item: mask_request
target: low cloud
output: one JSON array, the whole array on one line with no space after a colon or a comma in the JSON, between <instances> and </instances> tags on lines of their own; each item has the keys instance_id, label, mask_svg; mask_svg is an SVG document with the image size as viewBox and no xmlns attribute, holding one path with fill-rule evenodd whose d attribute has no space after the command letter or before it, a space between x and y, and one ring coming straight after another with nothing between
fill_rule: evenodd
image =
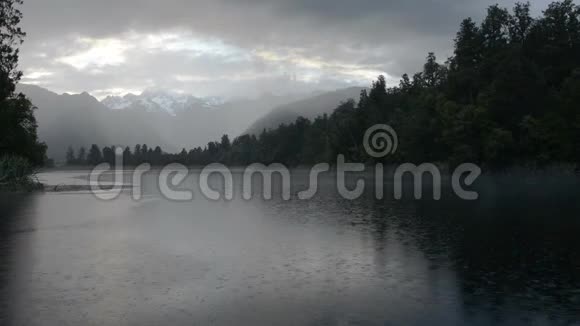
<instances>
[{"instance_id":1,"label":"low cloud","mask_svg":"<svg viewBox=\"0 0 580 326\"><path fill-rule=\"evenodd\" d=\"M384 74L393 83L404 73L418 71L427 52L435 51L442 60L451 55L452 39L460 21L467 16L482 17L485 7L495 2L478 0L398 1L372 0L355 1L337 0L229 0L195 1L178 0L160 1L149 0L101 1L75 0L25 0L23 27L29 34L22 49L21 68L26 72L22 82L32 82L59 92L88 92L103 94L108 90L137 90L149 87L161 87L201 95L220 95L241 96L266 92L288 92L304 89L330 89L354 85L368 85L379 74ZM547 2L537 0L533 5L536 10L543 9ZM513 1L501 1L502 5L513 7Z\"/></svg>"}]
</instances>

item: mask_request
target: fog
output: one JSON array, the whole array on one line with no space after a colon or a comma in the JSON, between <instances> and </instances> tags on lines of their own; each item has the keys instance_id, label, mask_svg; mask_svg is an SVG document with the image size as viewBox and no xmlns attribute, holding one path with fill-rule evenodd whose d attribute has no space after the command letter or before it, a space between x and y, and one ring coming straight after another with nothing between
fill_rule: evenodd
<instances>
[{"instance_id":1,"label":"fog","mask_svg":"<svg viewBox=\"0 0 580 326\"><path fill-rule=\"evenodd\" d=\"M71 146L76 150L96 144L100 147L109 146L128 146L132 149L136 144L147 144L151 149L158 145L166 152L175 153L184 149L189 150L196 147L205 147L209 141L219 141L223 135L227 135L232 139L249 131L260 132L264 129L276 128L280 123L291 123L299 116L313 117L324 112L329 113L344 100L355 98L360 92L360 88L346 89L327 93L309 92L280 95L267 94L256 98L238 98L226 100L211 107L204 107L195 103L186 103L182 111L171 114L158 107L156 112L138 104L124 109L110 109L90 94L58 94L36 86L19 84L19 90L26 94L37 108L36 113L40 140L48 144L48 156L59 162L63 162L67 148Z\"/></svg>"}]
</instances>

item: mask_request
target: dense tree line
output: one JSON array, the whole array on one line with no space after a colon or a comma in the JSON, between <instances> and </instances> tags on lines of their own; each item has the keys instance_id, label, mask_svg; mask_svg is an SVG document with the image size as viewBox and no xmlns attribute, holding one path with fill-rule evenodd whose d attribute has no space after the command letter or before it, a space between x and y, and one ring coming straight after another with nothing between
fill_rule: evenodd
<instances>
[{"instance_id":1,"label":"dense tree line","mask_svg":"<svg viewBox=\"0 0 580 326\"><path fill-rule=\"evenodd\" d=\"M22 93L15 93L15 88L23 73L18 69L19 47L26 35L19 26L23 14L16 6L22 4L22 0L0 0L0 158L7 160L7 157L18 158L10 161L17 162L28 162L25 164L40 165L44 163L46 154L46 145L38 141L37 133L37 124L33 113L34 107Z\"/></svg>"},{"instance_id":2,"label":"dense tree line","mask_svg":"<svg viewBox=\"0 0 580 326\"><path fill-rule=\"evenodd\" d=\"M343 103L330 115L324 115L312 120L300 118L293 123L270 130L265 130L259 135L244 135L230 142L226 135L220 142L211 142L204 148L197 148L177 154L166 154L158 147L151 149L145 145L124 149L127 164L180 162L184 164L206 164L212 162L243 165L255 162L269 163L276 162L292 165L333 162L338 154L344 154L349 160L372 163L376 161L365 153L362 142L365 131L374 124L387 123L397 130L400 142L397 153L384 159L390 162L447 162L453 164L464 162L480 163L490 167L503 167L517 164L536 167L554 163L580 161L580 8L570 0L551 3L540 18L531 18L529 3L519 3L510 11L497 5L490 7L485 18L479 25L471 19L464 19L455 39L454 55L444 63L438 62L434 53L429 53L422 70L412 76L404 75L398 86L388 87L382 75L373 83L370 91L363 91L357 102L350 100ZM94 145L84 157L84 150L69 158L92 164L102 161L111 161L113 151L110 147L100 150Z\"/></svg>"},{"instance_id":3,"label":"dense tree line","mask_svg":"<svg viewBox=\"0 0 580 326\"><path fill-rule=\"evenodd\" d=\"M100 149L98 145L94 144L90 146L88 150L83 146L77 150L71 147L68 148L66 154L66 161L67 165L88 165L92 166L97 164L104 163L115 164L117 148L121 148L122 161L124 165L131 166L135 166L144 163L149 163L153 165L164 165L170 163L179 163L187 165L202 165L215 162L230 163L234 162L229 159L231 146L228 135L223 135L221 142L211 142L204 148L199 147L188 151L184 148L180 153L174 154L168 153L162 150L160 146L151 147L146 144L138 144L132 148L126 147L107 146Z\"/></svg>"}]
</instances>

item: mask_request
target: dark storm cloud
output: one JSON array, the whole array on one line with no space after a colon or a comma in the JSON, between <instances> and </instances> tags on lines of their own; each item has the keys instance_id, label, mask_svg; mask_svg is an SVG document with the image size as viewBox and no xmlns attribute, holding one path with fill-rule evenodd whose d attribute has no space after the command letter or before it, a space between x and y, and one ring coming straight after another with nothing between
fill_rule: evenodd
<instances>
[{"instance_id":1,"label":"dark storm cloud","mask_svg":"<svg viewBox=\"0 0 580 326\"><path fill-rule=\"evenodd\" d=\"M436 51L442 60L451 54L452 39L460 21L465 17L472 16L477 19L483 15L485 8L496 1L466 0L399 1L381 0L222 0L200 1L170 0L114 0L87 1L79 0L25 0L23 26L28 33L27 43L23 49L23 68L32 71L46 70L53 74L44 76L46 83L51 82L55 88L78 91L80 86L88 90L112 88L135 89L149 83L156 84L162 82L171 87L180 86L175 75L189 75L191 80L208 83L203 77L232 75L264 77L264 72L273 72L272 78L278 78L282 74L300 73L308 83L312 75L318 76L317 81L335 78L339 80L354 76L361 81L374 72L383 72L393 77L418 70L427 52ZM163 50L145 53L133 43L144 44L137 38L177 30L195 39L216 39L239 52L221 56L205 53L194 60L187 56L187 48L181 51ZM70 62L58 58L74 56L84 43L74 42L82 37L93 40L112 39L129 45L118 52L119 62L109 60L96 69L71 67ZM543 9L547 2L538 0L533 5L536 10ZM499 4L512 7L514 1L502 0ZM131 60L121 60L129 55ZM241 55L239 60L231 59Z\"/></svg>"}]
</instances>

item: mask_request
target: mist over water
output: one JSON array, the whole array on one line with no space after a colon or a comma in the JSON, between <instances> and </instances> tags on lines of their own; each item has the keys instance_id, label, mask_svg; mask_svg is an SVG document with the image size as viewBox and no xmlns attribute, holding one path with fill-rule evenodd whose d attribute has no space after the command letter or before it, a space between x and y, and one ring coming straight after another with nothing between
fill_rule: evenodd
<instances>
[{"instance_id":1,"label":"mist over water","mask_svg":"<svg viewBox=\"0 0 580 326\"><path fill-rule=\"evenodd\" d=\"M0 200L1 221L0 232L0 318L2 324L29 325L79 324L89 319L94 324L186 325L197 324L307 325L464 324L574 324L580 322L580 263L579 179L567 177L483 177L476 186L481 199L471 202L457 199L444 189L442 201L405 199L397 202L387 195L385 200L376 200L371 192L356 201L343 200L335 191L332 177L321 177L319 193L312 201L282 200L276 190L272 201L256 198L246 202L236 195L232 201L210 201L196 193L193 202L173 202L162 197L156 187L157 172L145 174L143 201L132 201L128 192L108 203L83 192L3 195ZM294 173L295 189L303 191L307 174ZM88 172L52 172L52 177L81 177ZM192 189L197 177L192 176L182 187ZM212 185L219 189L220 181L211 177Z\"/></svg>"}]
</instances>

